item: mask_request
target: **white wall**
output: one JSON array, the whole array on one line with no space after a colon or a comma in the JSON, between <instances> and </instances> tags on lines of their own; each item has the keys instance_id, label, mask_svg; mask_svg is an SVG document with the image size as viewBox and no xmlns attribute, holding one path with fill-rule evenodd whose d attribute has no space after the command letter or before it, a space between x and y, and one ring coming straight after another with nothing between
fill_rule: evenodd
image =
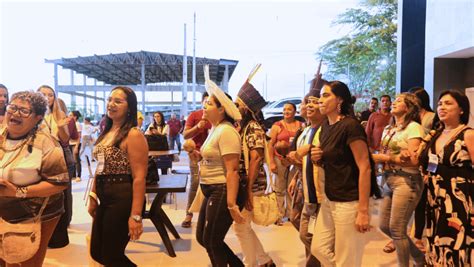
<instances>
[{"instance_id":1,"label":"white wall","mask_svg":"<svg viewBox=\"0 0 474 267\"><path fill-rule=\"evenodd\" d=\"M473 128L474 128L474 87L470 88L466 88L466 94L469 99L470 107L470 112L469 121L468 125Z\"/></svg>"},{"instance_id":2,"label":"white wall","mask_svg":"<svg viewBox=\"0 0 474 267\"><path fill-rule=\"evenodd\" d=\"M424 82L425 88L433 99L434 63L434 58L438 57L459 58L465 58L474 57L474 1L470 0L427 0L426 21L425 50L425 77Z\"/></svg>"}]
</instances>

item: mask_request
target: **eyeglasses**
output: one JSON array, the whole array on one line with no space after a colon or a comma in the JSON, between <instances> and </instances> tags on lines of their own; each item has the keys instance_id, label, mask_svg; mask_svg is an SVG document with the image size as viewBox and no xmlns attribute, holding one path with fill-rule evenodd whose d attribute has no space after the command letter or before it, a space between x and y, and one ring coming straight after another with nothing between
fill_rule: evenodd
<instances>
[{"instance_id":1,"label":"eyeglasses","mask_svg":"<svg viewBox=\"0 0 474 267\"><path fill-rule=\"evenodd\" d=\"M19 111L20 116L25 118L29 117L32 113L32 110L25 108L20 107L11 104L6 107L6 111L11 114L13 114Z\"/></svg>"}]
</instances>

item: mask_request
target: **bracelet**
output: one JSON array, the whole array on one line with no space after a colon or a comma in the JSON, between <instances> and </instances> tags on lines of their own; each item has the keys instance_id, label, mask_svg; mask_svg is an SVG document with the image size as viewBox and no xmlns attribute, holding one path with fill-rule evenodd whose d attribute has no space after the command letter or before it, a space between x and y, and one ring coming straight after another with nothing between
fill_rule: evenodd
<instances>
[{"instance_id":1,"label":"bracelet","mask_svg":"<svg viewBox=\"0 0 474 267\"><path fill-rule=\"evenodd\" d=\"M239 210L239 207L236 205L235 205L231 207L228 206L227 208L230 210L235 210L235 209Z\"/></svg>"},{"instance_id":2,"label":"bracelet","mask_svg":"<svg viewBox=\"0 0 474 267\"><path fill-rule=\"evenodd\" d=\"M96 193L91 191L90 193L89 191L89 197L93 198L97 203L98 201L98 197Z\"/></svg>"},{"instance_id":3,"label":"bracelet","mask_svg":"<svg viewBox=\"0 0 474 267\"><path fill-rule=\"evenodd\" d=\"M15 196L18 198L26 198L28 190L28 187L18 187L16 188L16 192Z\"/></svg>"}]
</instances>

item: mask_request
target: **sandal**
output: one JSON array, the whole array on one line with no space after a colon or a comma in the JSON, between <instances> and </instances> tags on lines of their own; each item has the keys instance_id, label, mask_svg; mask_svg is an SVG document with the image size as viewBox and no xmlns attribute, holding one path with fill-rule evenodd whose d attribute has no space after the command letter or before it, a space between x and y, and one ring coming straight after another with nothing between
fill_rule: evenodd
<instances>
[{"instance_id":1,"label":"sandal","mask_svg":"<svg viewBox=\"0 0 474 267\"><path fill-rule=\"evenodd\" d=\"M423 253L426 253L426 249L423 241L419 239L416 239L415 244L418 249Z\"/></svg>"},{"instance_id":2,"label":"sandal","mask_svg":"<svg viewBox=\"0 0 474 267\"><path fill-rule=\"evenodd\" d=\"M275 262L274 264L273 260L270 260L270 261L262 265L259 265L259 267L276 267Z\"/></svg>"},{"instance_id":3,"label":"sandal","mask_svg":"<svg viewBox=\"0 0 474 267\"><path fill-rule=\"evenodd\" d=\"M185 228L190 228L192 224L192 214L187 214L184 220L181 224L182 227Z\"/></svg>"},{"instance_id":4,"label":"sandal","mask_svg":"<svg viewBox=\"0 0 474 267\"><path fill-rule=\"evenodd\" d=\"M284 224L283 220L280 218L274 223L274 224L278 226L283 226Z\"/></svg>"},{"instance_id":5,"label":"sandal","mask_svg":"<svg viewBox=\"0 0 474 267\"><path fill-rule=\"evenodd\" d=\"M190 228L192 224L192 222L190 221L185 220L181 223L181 227L186 228Z\"/></svg>"},{"instance_id":6,"label":"sandal","mask_svg":"<svg viewBox=\"0 0 474 267\"><path fill-rule=\"evenodd\" d=\"M394 245L393 241L389 241L385 246L383 249L383 252L387 253L391 253L395 251L396 249L395 245Z\"/></svg>"}]
</instances>

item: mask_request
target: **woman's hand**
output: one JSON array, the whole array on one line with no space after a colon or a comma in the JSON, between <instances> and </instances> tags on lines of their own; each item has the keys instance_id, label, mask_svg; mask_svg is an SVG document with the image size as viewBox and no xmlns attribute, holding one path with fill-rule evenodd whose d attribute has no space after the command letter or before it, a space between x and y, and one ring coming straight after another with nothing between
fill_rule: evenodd
<instances>
[{"instance_id":1,"label":"woman's hand","mask_svg":"<svg viewBox=\"0 0 474 267\"><path fill-rule=\"evenodd\" d=\"M130 217L128 221L129 231L130 240L133 241L134 241L138 240L143 232L143 224L142 222L138 222L133 219Z\"/></svg>"},{"instance_id":2,"label":"woman's hand","mask_svg":"<svg viewBox=\"0 0 474 267\"><path fill-rule=\"evenodd\" d=\"M277 174L277 166L275 162L273 161L271 162L270 163L270 168L271 172Z\"/></svg>"},{"instance_id":3,"label":"woman's hand","mask_svg":"<svg viewBox=\"0 0 474 267\"><path fill-rule=\"evenodd\" d=\"M369 216L367 211L358 211L355 223L356 230L362 233L369 232L371 228L371 227L369 224Z\"/></svg>"},{"instance_id":4,"label":"woman's hand","mask_svg":"<svg viewBox=\"0 0 474 267\"><path fill-rule=\"evenodd\" d=\"M291 197L292 196L293 196L296 185L296 179L292 179L290 182L290 184L288 186L287 190Z\"/></svg>"},{"instance_id":5,"label":"woman's hand","mask_svg":"<svg viewBox=\"0 0 474 267\"><path fill-rule=\"evenodd\" d=\"M235 222L239 224L243 224L245 222L245 218L242 215L240 211L238 206L236 205L235 205L231 207L228 207L230 214L232 218Z\"/></svg>"},{"instance_id":6,"label":"woman's hand","mask_svg":"<svg viewBox=\"0 0 474 267\"><path fill-rule=\"evenodd\" d=\"M411 161L411 157L412 155L410 151L408 150L401 150L399 155L400 161L401 164L405 164L410 162Z\"/></svg>"},{"instance_id":7,"label":"woman's hand","mask_svg":"<svg viewBox=\"0 0 474 267\"><path fill-rule=\"evenodd\" d=\"M58 128L64 127L68 125L70 122L72 118L68 117L66 117L64 118L59 120L57 123Z\"/></svg>"},{"instance_id":8,"label":"woman's hand","mask_svg":"<svg viewBox=\"0 0 474 267\"><path fill-rule=\"evenodd\" d=\"M5 197L15 197L16 195L16 189L17 187L9 181L2 179L0 181L0 196Z\"/></svg>"},{"instance_id":9,"label":"woman's hand","mask_svg":"<svg viewBox=\"0 0 474 267\"><path fill-rule=\"evenodd\" d=\"M197 162L201 160L202 158L202 156L201 156L199 151L195 149L196 150L192 150L194 151L188 153L189 158L194 161Z\"/></svg>"},{"instance_id":10,"label":"woman's hand","mask_svg":"<svg viewBox=\"0 0 474 267\"><path fill-rule=\"evenodd\" d=\"M97 201L92 197L91 196L87 196L90 198L89 201L88 208L88 212L92 218L95 218L96 212L98 205Z\"/></svg>"},{"instance_id":11,"label":"woman's hand","mask_svg":"<svg viewBox=\"0 0 474 267\"><path fill-rule=\"evenodd\" d=\"M323 150L319 147L321 146L315 146L311 148L311 159L313 163L318 164L322 159L323 154Z\"/></svg>"},{"instance_id":12,"label":"woman's hand","mask_svg":"<svg viewBox=\"0 0 474 267\"><path fill-rule=\"evenodd\" d=\"M286 160L289 160L291 164L301 165L301 160L299 160L296 156L296 151L293 151L289 152L286 158L288 159Z\"/></svg>"},{"instance_id":13,"label":"woman's hand","mask_svg":"<svg viewBox=\"0 0 474 267\"><path fill-rule=\"evenodd\" d=\"M249 211L252 211L253 209L253 194L252 189L248 189L247 192L247 199L245 204L245 208Z\"/></svg>"},{"instance_id":14,"label":"woman's hand","mask_svg":"<svg viewBox=\"0 0 474 267\"><path fill-rule=\"evenodd\" d=\"M385 163L389 161L389 157L391 156L384 154L372 154L372 157L375 163Z\"/></svg>"}]
</instances>

